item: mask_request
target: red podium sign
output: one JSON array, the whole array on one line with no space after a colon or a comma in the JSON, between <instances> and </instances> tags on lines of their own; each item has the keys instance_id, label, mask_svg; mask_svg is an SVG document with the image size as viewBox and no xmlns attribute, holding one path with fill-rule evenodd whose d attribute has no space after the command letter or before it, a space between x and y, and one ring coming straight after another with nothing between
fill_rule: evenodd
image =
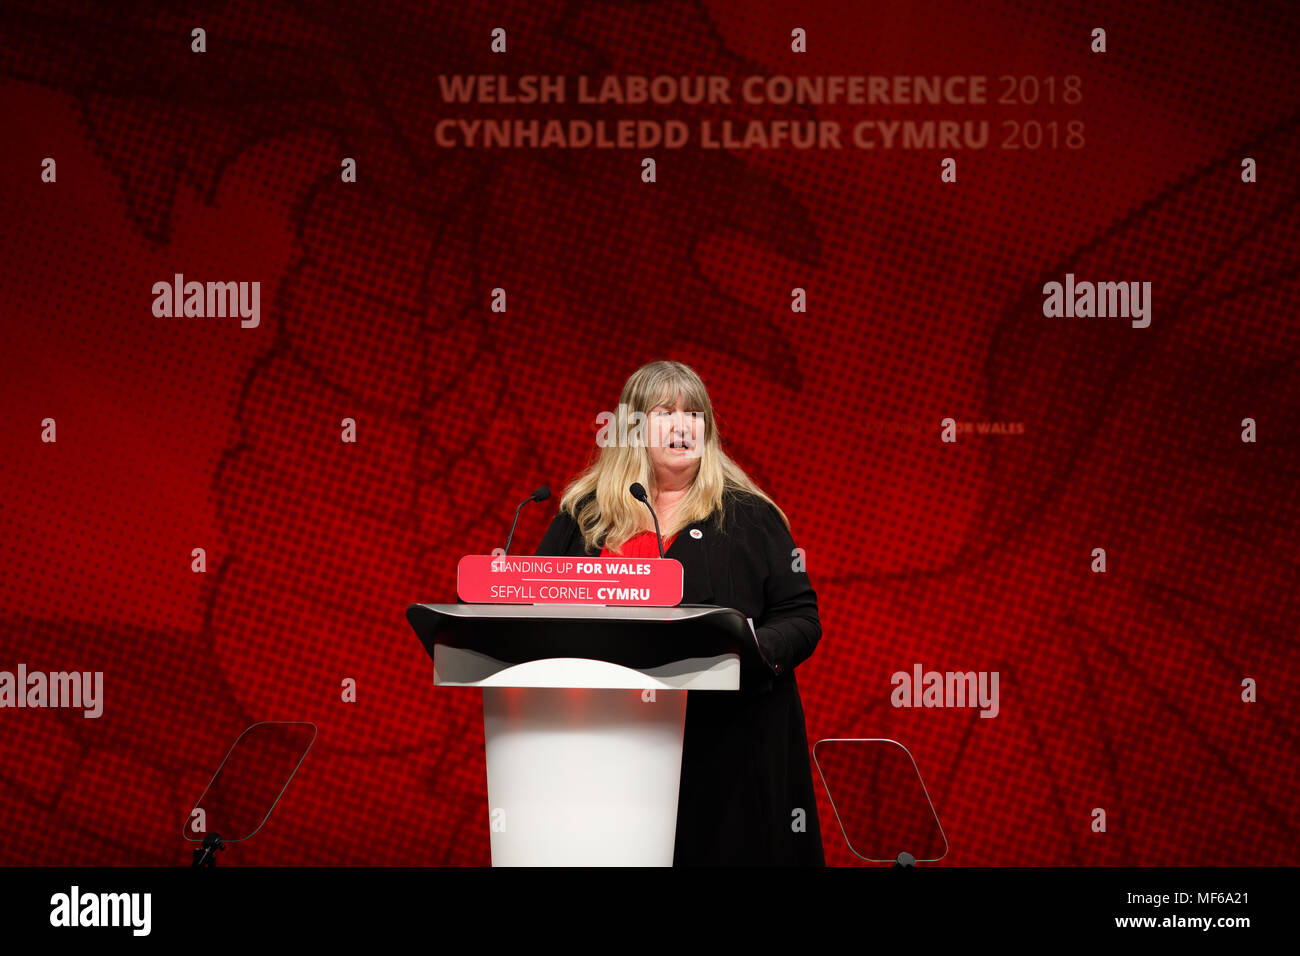
<instances>
[{"instance_id":1,"label":"red podium sign","mask_svg":"<svg viewBox=\"0 0 1300 956\"><path fill-rule=\"evenodd\" d=\"M578 557L467 555L460 560L458 567L458 596L465 603L567 604L674 606L680 604L683 593L683 567L676 559L659 559Z\"/></svg>"}]
</instances>

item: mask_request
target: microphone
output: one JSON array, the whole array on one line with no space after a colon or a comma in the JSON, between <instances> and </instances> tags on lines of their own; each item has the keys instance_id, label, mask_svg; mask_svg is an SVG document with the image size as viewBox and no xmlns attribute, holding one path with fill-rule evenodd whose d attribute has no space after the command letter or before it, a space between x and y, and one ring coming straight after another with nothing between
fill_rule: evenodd
<instances>
[{"instance_id":1,"label":"microphone","mask_svg":"<svg viewBox=\"0 0 1300 956\"><path fill-rule=\"evenodd\" d=\"M629 491L634 498L644 503L650 511L654 522L659 554L660 559L664 557L663 544L658 521L657 516L650 502L645 488L641 483L637 482L629 486Z\"/></svg>"},{"instance_id":2,"label":"microphone","mask_svg":"<svg viewBox=\"0 0 1300 956\"><path fill-rule=\"evenodd\" d=\"M503 557L507 555L509 550L521 511L524 505L530 502L541 502L547 500L551 495L551 489L544 485L540 487L531 495L519 504L510 531L506 545L503 553Z\"/></svg>"}]
</instances>

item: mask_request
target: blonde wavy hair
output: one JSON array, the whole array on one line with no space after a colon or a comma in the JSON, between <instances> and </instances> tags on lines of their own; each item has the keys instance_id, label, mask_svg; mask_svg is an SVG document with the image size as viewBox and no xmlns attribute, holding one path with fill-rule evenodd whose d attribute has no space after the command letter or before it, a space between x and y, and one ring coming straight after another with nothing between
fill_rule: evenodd
<instances>
[{"instance_id":1,"label":"blonde wavy hair","mask_svg":"<svg viewBox=\"0 0 1300 956\"><path fill-rule=\"evenodd\" d=\"M725 516L724 493L746 492L772 504L788 527L789 522L784 513L722 449L710 399L701 377L690 367L675 361L653 361L636 370L624 384L619 402L631 413L640 412L647 416L657 406L674 407L679 394L683 398L683 411L703 413L704 435L697 473L676 514L673 527L660 528L665 540L683 527L711 516L720 524ZM613 442L600 447L592 463L565 488L559 509L573 516L590 550L604 546L616 552L632 537L653 527L647 507L629 494L629 486L636 481L644 485L653 500L657 489L648 443Z\"/></svg>"}]
</instances>

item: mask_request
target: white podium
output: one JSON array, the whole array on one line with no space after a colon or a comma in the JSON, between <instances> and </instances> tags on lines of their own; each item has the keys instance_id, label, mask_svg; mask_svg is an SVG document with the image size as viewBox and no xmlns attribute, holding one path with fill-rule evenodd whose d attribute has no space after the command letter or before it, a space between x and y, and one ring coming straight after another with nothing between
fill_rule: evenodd
<instances>
[{"instance_id":1,"label":"white podium","mask_svg":"<svg viewBox=\"0 0 1300 956\"><path fill-rule=\"evenodd\" d=\"M655 607L575 605L414 604L406 616L434 662L436 685L482 687L492 865L497 866L558 865L668 866L672 865L687 691L694 690L736 691L740 686L741 654L751 654L752 634L744 617L734 609L710 606Z\"/></svg>"}]
</instances>

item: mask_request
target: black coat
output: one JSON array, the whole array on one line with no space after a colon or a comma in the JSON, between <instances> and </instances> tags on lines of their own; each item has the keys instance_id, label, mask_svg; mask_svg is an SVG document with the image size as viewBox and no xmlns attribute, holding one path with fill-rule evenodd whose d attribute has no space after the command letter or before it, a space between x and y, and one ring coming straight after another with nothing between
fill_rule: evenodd
<instances>
[{"instance_id":1,"label":"black coat","mask_svg":"<svg viewBox=\"0 0 1300 956\"><path fill-rule=\"evenodd\" d=\"M727 864L825 865L803 712L793 669L812 654L821 633L815 594L805 571L793 571L795 544L775 508L753 495L728 493L721 528L714 517L682 528L665 555L683 563L685 604L710 604L735 608L752 620L764 665L742 665L740 691L689 690L685 722L674 865ZM571 517L562 511L554 518L537 551L538 555L577 556L600 554L586 549L580 531ZM798 810L804 811L802 832L796 829Z\"/></svg>"}]
</instances>

